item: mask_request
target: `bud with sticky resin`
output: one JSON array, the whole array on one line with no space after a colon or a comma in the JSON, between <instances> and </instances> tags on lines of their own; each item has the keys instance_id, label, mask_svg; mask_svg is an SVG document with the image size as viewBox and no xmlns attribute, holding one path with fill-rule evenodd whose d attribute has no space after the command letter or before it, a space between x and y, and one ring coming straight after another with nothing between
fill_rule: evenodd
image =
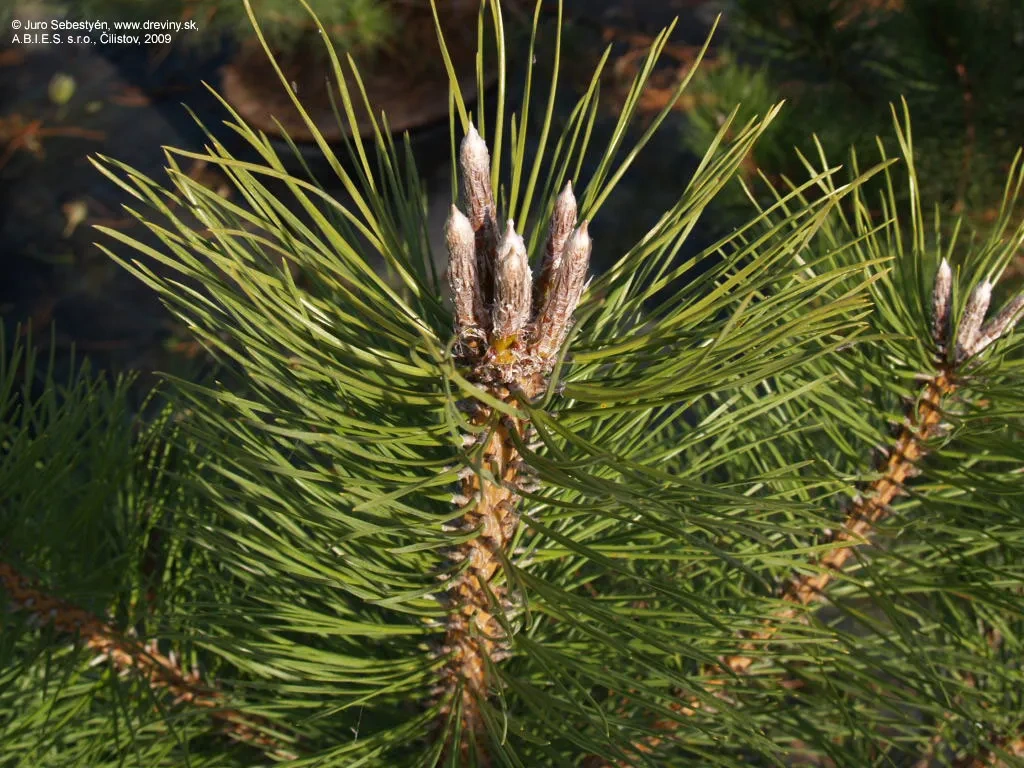
<instances>
[{"instance_id":1,"label":"bud with sticky resin","mask_svg":"<svg viewBox=\"0 0 1024 768\"><path fill-rule=\"evenodd\" d=\"M570 180L556 199L552 213L540 273L534 287L534 306L539 312L550 287L553 273L559 269L564 247L576 224L577 206Z\"/></svg>"},{"instance_id":2,"label":"bud with sticky resin","mask_svg":"<svg viewBox=\"0 0 1024 768\"><path fill-rule=\"evenodd\" d=\"M1024 294L1020 294L1012 300L990 321L981 328L977 335L974 353L979 353L1000 338L1010 333L1024 312Z\"/></svg>"},{"instance_id":3,"label":"bud with sticky resin","mask_svg":"<svg viewBox=\"0 0 1024 768\"><path fill-rule=\"evenodd\" d=\"M932 299L933 337L939 348L944 350L948 341L952 285L952 274L950 266L947 260L943 258L935 279Z\"/></svg>"},{"instance_id":4,"label":"bud with sticky resin","mask_svg":"<svg viewBox=\"0 0 1024 768\"><path fill-rule=\"evenodd\" d=\"M956 358L958 362L963 360L977 352L977 347L979 331L991 300L992 284L986 281L978 285L970 295L959 326L956 341Z\"/></svg>"},{"instance_id":5,"label":"bud with sticky resin","mask_svg":"<svg viewBox=\"0 0 1024 768\"><path fill-rule=\"evenodd\" d=\"M522 237L515 231L513 222L509 220L504 234L498 246L494 275L494 300L492 308L492 346L500 355L512 344L529 319L530 314L532 282L526 247Z\"/></svg>"},{"instance_id":6,"label":"bud with sticky resin","mask_svg":"<svg viewBox=\"0 0 1024 768\"><path fill-rule=\"evenodd\" d=\"M460 147L459 160L463 195L469 220L475 234L477 269L485 303L490 303L492 297L493 269L497 255L498 230L495 205L490 182L490 158L487 145L471 123Z\"/></svg>"},{"instance_id":7,"label":"bud with sticky resin","mask_svg":"<svg viewBox=\"0 0 1024 768\"><path fill-rule=\"evenodd\" d=\"M461 332L487 328L487 317L479 278L475 247L475 235L470 220L453 204L445 228L445 239L448 252L448 265L447 276L455 313L456 328Z\"/></svg>"},{"instance_id":8,"label":"bud with sticky resin","mask_svg":"<svg viewBox=\"0 0 1024 768\"><path fill-rule=\"evenodd\" d=\"M588 222L584 221L572 234L566 242L557 269L553 269L549 287L537 316L534 346L539 357L545 359L553 357L563 342L571 326L572 318L586 284L592 245L588 230Z\"/></svg>"}]
</instances>

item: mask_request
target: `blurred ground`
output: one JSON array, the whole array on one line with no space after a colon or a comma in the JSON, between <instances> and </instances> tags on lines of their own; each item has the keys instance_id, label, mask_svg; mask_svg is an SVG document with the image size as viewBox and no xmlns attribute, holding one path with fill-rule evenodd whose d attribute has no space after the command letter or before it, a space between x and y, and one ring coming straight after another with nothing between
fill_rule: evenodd
<instances>
[{"instance_id":1,"label":"blurred ground","mask_svg":"<svg viewBox=\"0 0 1024 768\"><path fill-rule=\"evenodd\" d=\"M144 236L140 226L121 209L126 196L92 167L87 157L94 152L112 156L157 179L163 175L162 145L200 149L203 135L181 104L186 104L212 127L227 116L201 82L219 83L219 70L231 55L231 44L211 44L202 49L110 46L12 46L6 29L0 43L0 314L9 339L15 328L31 320L36 340L46 347L53 322L58 356L74 346L103 369L188 372L191 348L183 331L156 301L151 291L116 265L94 245L96 223ZM724 3L705 0L620 0L616 2L566 0L565 77L559 108L565 116L585 84L605 44L613 44L613 66L609 68L609 105L600 118L597 134L610 131L615 119L614 90L631 77L651 36L677 15L681 16L664 73L645 97L645 109L656 110L693 46L701 42ZM676 126L668 125L642 155L591 229L598 241L597 265L610 263L646 231L680 192L695 159L686 154ZM450 188L444 132L427 127L416 138L417 160L429 187L433 228L440 237ZM210 169L196 166L190 172L229 195L223 179ZM28 4L15 11L15 18L26 18L39 11Z\"/></svg>"}]
</instances>

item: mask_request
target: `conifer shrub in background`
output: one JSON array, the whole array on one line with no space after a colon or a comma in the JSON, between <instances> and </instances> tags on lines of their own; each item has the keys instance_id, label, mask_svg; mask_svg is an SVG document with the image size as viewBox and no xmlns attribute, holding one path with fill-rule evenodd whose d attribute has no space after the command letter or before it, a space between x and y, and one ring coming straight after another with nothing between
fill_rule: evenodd
<instances>
[{"instance_id":1,"label":"conifer shrub in background","mask_svg":"<svg viewBox=\"0 0 1024 768\"><path fill-rule=\"evenodd\" d=\"M729 11L727 50L698 75L691 91L693 107L685 134L685 144L699 154L737 103L744 119L785 98L788 106L755 150L746 170L760 169L778 184L782 177L803 172L792 147L812 153L811 132L819 138L830 157L842 157L850 145L871 154L879 136L892 153L896 147L889 128L889 103L906 97L916 121L918 181L925 199L957 214L966 213L975 228L985 228L996 220L1000 207L1000 191L1010 161L1020 142L1019 126L1024 118L1024 5L1016 0L786 0L769 3L752 0L738 0ZM729 200L742 218L743 194L734 194Z\"/></svg>"},{"instance_id":2,"label":"conifer shrub in background","mask_svg":"<svg viewBox=\"0 0 1024 768\"><path fill-rule=\"evenodd\" d=\"M679 255L696 222L737 173L779 108L739 125L727 117L669 211L615 211L608 196L672 109L671 103L632 141L638 98L672 30L657 36L606 146L594 146L599 71L564 123L552 117L559 67L557 45L551 83L531 81L533 51L506 51L500 4L482 4L479 35L494 33L500 70L496 100L469 113L452 72L452 207L444 233L447 273L435 269L423 191L410 151L379 129L341 160L308 122L347 199L333 199L313 176L289 175L269 140L233 117L229 125L261 159L235 159L211 133L203 151L167 149L167 180L153 180L106 156L95 164L132 197L131 210L160 246L108 229L110 255L154 289L220 364L214 381L168 381L168 407L126 442L133 421L84 384L32 392L33 377L9 364L0 374L3 618L0 761L10 766L393 766L994 765L1024 753L1022 431L1020 296L1003 296L999 279L1024 242L1017 209L1024 172L1014 160L998 217L981 238L946 225L919 192L910 119L895 111L896 157L806 162L805 179L752 201L746 223L691 258ZM650 231L600 275L588 263L620 216L649 217ZM195 159L217 165L239 193L225 200L181 170ZM524 103L506 104L506 60L527 62ZM347 120L361 91L327 48Z\"/></svg>"}]
</instances>

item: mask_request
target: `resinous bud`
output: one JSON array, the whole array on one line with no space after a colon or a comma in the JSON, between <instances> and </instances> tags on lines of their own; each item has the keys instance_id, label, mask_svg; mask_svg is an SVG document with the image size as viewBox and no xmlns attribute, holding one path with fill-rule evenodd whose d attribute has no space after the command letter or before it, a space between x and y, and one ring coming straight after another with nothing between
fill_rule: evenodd
<instances>
[{"instance_id":1,"label":"resinous bud","mask_svg":"<svg viewBox=\"0 0 1024 768\"><path fill-rule=\"evenodd\" d=\"M961 361L976 353L980 328L991 300L992 284L986 281L977 286L970 295L961 320L956 341L956 361Z\"/></svg>"},{"instance_id":2,"label":"resinous bud","mask_svg":"<svg viewBox=\"0 0 1024 768\"><path fill-rule=\"evenodd\" d=\"M487 145L471 123L460 147L459 162L463 193L468 216L476 236L477 271L480 279L484 301L488 304L492 301L493 270L495 265L498 234L496 212L490 180L490 158Z\"/></svg>"},{"instance_id":3,"label":"resinous bud","mask_svg":"<svg viewBox=\"0 0 1024 768\"><path fill-rule=\"evenodd\" d=\"M492 308L492 335L495 347L500 353L523 328L529 319L532 283L526 247L522 237L515 231L513 221L509 220L504 234L497 248L497 260L494 273L494 300Z\"/></svg>"},{"instance_id":4,"label":"resinous bud","mask_svg":"<svg viewBox=\"0 0 1024 768\"><path fill-rule=\"evenodd\" d=\"M448 265L447 276L454 308L457 330L462 331L474 328L484 328L487 321L477 266L475 248L475 235L470 220L453 204L445 228L445 237L448 254Z\"/></svg>"},{"instance_id":5,"label":"resinous bud","mask_svg":"<svg viewBox=\"0 0 1024 768\"><path fill-rule=\"evenodd\" d=\"M1020 294L1009 302L998 315L982 327L978 333L975 353L980 352L1000 338L1010 333L1024 312L1024 294Z\"/></svg>"},{"instance_id":6,"label":"resinous bud","mask_svg":"<svg viewBox=\"0 0 1024 768\"><path fill-rule=\"evenodd\" d=\"M935 342L939 345L940 349L944 349L948 340L952 286L952 271L947 260L943 259L938 270L935 280L932 299L932 311L933 322L932 331Z\"/></svg>"},{"instance_id":7,"label":"resinous bud","mask_svg":"<svg viewBox=\"0 0 1024 768\"><path fill-rule=\"evenodd\" d=\"M461 144L459 157L464 197L469 219L475 232L481 227L487 218L494 216L494 206L493 195L490 183L490 158L487 146L472 123Z\"/></svg>"},{"instance_id":8,"label":"resinous bud","mask_svg":"<svg viewBox=\"0 0 1024 768\"><path fill-rule=\"evenodd\" d=\"M577 204L570 180L556 199L553 209L540 273L534 287L534 306L539 311L550 286L552 275L559 267L564 247L576 224L577 212Z\"/></svg>"},{"instance_id":9,"label":"resinous bud","mask_svg":"<svg viewBox=\"0 0 1024 768\"><path fill-rule=\"evenodd\" d=\"M588 222L584 221L571 235L565 244L559 265L552 273L549 287L537 317L535 343L537 354L544 359L555 355L570 330L572 318L586 284L592 245L588 230Z\"/></svg>"}]
</instances>

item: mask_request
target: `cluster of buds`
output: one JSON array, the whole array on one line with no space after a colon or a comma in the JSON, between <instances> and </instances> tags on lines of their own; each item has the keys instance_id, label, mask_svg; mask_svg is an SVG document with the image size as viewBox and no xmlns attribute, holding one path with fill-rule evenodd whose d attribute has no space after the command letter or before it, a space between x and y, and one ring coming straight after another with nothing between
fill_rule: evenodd
<instances>
[{"instance_id":1,"label":"cluster of buds","mask_svg":"<svg viewBox=\"0 0 1024 768\"><path fill-rule=\"evenodd\" d=\"M556 199L549 226L539 277L533 281L526 246L511 219L500 232L490 180L490 159L487 146L472 125L461 144L459 161L466 214L453 205L444 231L449 255L448 280L454 307L459 356L475 366L477 377L484 382L516 383L528 377L549 372L571 326L572 318L586 285L592 244L586 220L576 226L577 206L570 182Z\"/></svg>"},{"instance_id":2,"label":"cluster of buds","mask_svg":"<svg viewBox=\"0 0 1024 768\"><path fill-rule=\"evenodd\" d=\"M1024 311L1024 293L1013 299L994 317L985 324L984 320L988 311L992 294L992 283L985 281L975 287L968 299L958 326L954 347L954 362L959 364L983 351L997 340L1011 332ZM950 334L950 321L952 298L952 269L944 258L936 276L933 293L933 336L940 350L945 354Z\"/></svg>"}]
</instances>

